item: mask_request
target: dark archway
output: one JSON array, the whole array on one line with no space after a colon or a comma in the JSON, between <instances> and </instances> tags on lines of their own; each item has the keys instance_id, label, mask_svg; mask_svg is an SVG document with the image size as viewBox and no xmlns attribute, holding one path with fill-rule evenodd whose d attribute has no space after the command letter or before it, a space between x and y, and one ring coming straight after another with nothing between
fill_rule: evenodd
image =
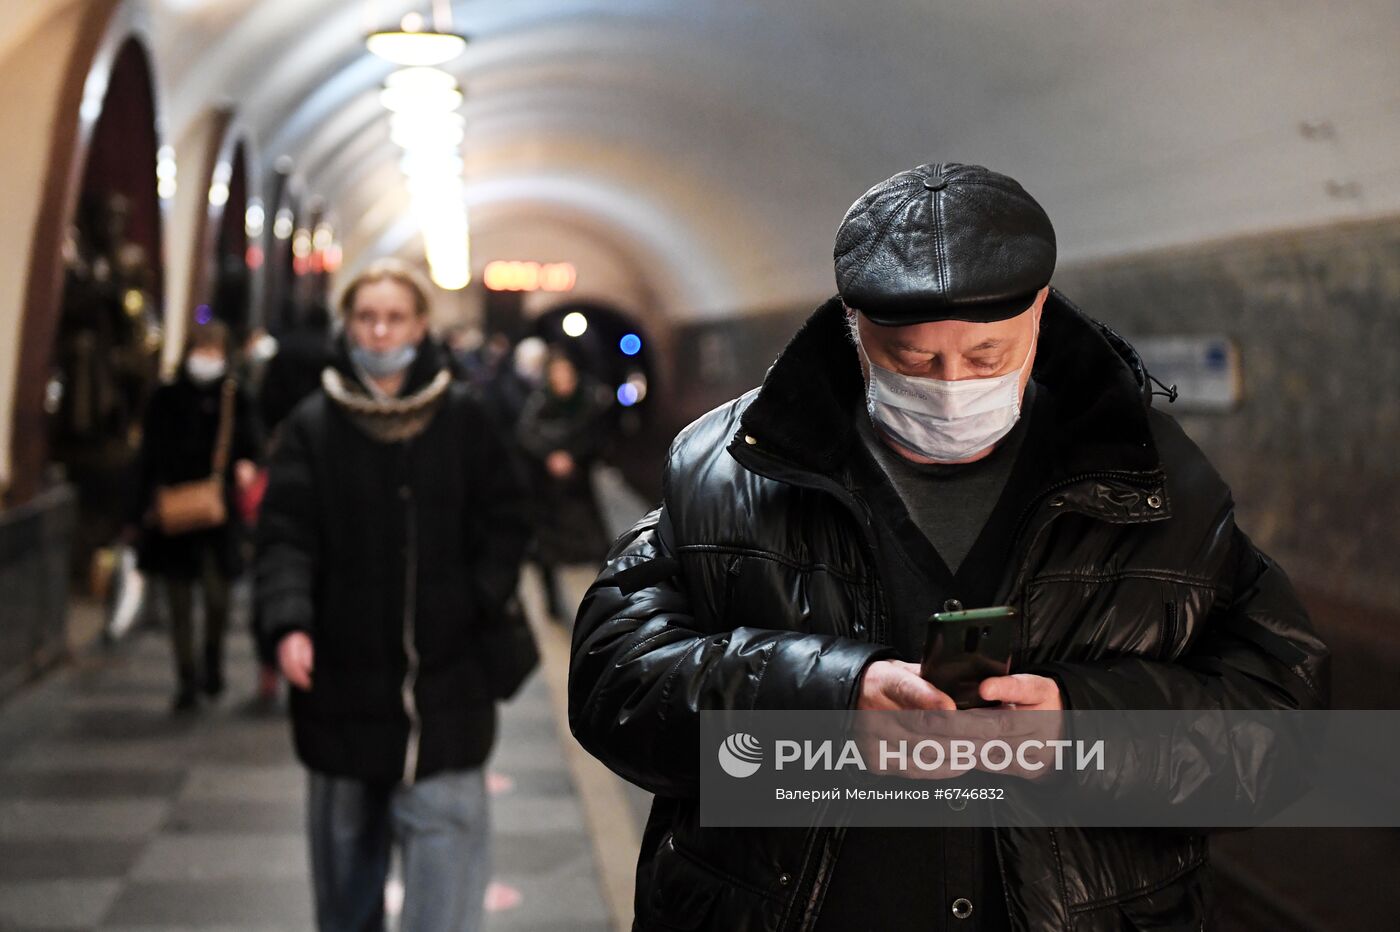
<instances>
[{"instance_id":1,"label":"dark archway","mask_svg":"<svg viewBox=\"0 0 1400 932\"><path fill-rule=\"evenodd\" d=\"M15 455L33 489L54 466L77 488L79 516L73 548L76 568L84 567L91 550L116 536L125 517L126 492L139 444L141 418L147 401L158 382L163 319L162 214L157 186L159 154L150 62L143 46L136 38L127 38L112 61L106 93L86 147L74 207L62 232L61 259L62 284L50 327L50 342L21 361L25 372L17 396ZM43 393L37 401L22 396L37 389Z\"/></svg>"},{"instance_id":2,"label":"dark archway","mask_svg":"<svg viewBox=\"0 0 1400 932\"><path fill-rule=\"evenodd\" d=\"M240 141L235 144L230 158L226 161L222 157L215 167L210 196L214 232L208 290L198 303L209 305L213 315L229 325L241 346L254 326L252 302L252 271L249 267L247 220L249 197L248 159L245 145Z\"/></svg>"},{"instance_id":3,"label":"dark archway","mask_svg":"<svg viewBox=\"0 0 1400 932\"><path fill-rule=\"evenodd\" d=\"M260 260L263 264L263 324L271 334L279 335L296 326L302 311L298 289L297 258L294 251L294 242L302 205L301 191L288 167L278 166L271 181Z\"/></svg>"}]
</instances>

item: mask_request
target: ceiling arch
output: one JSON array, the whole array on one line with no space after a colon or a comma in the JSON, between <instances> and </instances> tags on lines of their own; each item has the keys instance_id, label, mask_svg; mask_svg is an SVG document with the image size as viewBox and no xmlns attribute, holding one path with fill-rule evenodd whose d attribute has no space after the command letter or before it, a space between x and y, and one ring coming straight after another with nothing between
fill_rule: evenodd
<instances>
[{"instance_id":1,"label":"ceiling arch","mask_svg":"<svg viewBox=\"0 0 1400 932\"><path fill-rule=\"evenodd\" d=\"M674 278L726 282L675 304L676 314L737 310L819 297L830 288L829 238L846 205L873 182L911 164L933 160L983 161L1022 179L1054 216L1068 261L1243 232L1400 211L1400 174L1393 154L1400 142L1399 8L1386 0L1358 0L1343 18L1313 4L1270 5L1266 17L1255 0L1152 0L1110 10L1094 0L963 0L935 5L917 0L686 3L680 0L454 0L452 16L473 42L451 69L467 89L467 198L495 222L509 223L510 207L592 213L590 222L688 269ZM368 224L357 240L370 250L401 226L404 199L375 91L391 67L366 55L363 32L428 4L422 0L152 0L174 127L217 99L234 101L259 141L265 166L289 155L308 191L324 197L343 225ZM1329 126L1322 136L1299 133L1302 124Z\"/></svg>"}]
</instances>

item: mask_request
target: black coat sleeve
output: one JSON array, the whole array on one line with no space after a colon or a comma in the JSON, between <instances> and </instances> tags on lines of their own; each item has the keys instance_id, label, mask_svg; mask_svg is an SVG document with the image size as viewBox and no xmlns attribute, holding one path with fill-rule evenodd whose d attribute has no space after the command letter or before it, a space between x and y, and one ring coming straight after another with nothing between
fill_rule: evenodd
<instances>
[{"instance_id":1,"label":"black coat sleeve","mask_svg":"<svg viewBox=\"0 0 1400 932\"><path fill-rule=\"evenodd\" d=\"M1205 715L1185 715L1159 740L1134 741L1116 756L1110 742L1108 766L1102 771L1087 770L1076 774L1078 786L1106 805L1134 806L1134 802L1223 803L1236 813L1259 819L1288 805L1304 790L1309 722L1296 718L1269 718L1277 727L1242 726L1248 714L1316 710L1328 706L1330 656L1281 568L1258 550L1228 517L1220 532L1229 535L1230 549L1217 582L1221 597L1186 654L1173 663L1129 656L1086 663L1050 663L1030 671L1054 677L1059 682L1066 708L1088 712L1134 710L1191 710Z\"/></svg>"},{"instance_id":2,"label":"black coat sleeve","mask_svg":"<svg viewBox=\"0 0 1400 932\"><path fill-rule=\"evenodd\" d=\"M863 669L871 659L889 653L885 647L841 637L753 627L706 631L698 624L679 574L671 528L663 507L650 513L614 544L606 566L582 602L574 633L569 684L570 729L583 746L621 776L656 795L696 796L699 782L699 714L702 710L845 709L852 707Z\"/></svg>"},{"instance_id":3,"label":"black coat sleeve","mask_svg":"<svg viewBox=\"0 0 1400 932\"><path fill-rule=\"evenodd\" d=\"M234 422L231 440L229 462L234 463L240 460L258 461L262 455L263 445L263 437L260 418L257 413L252 397L240 387L236 397Z\"/></svg>"},{"instance_id":4,"label":"black coat sleeve","mask_svg":"<svg viewBox=\"0 0 1400 932\"><path fill-rule=\"evenodd\" d=\"M470 421L467 427L474 459L464 476L467 483L466 500L473 504L467 510L469 519L480 523L482 534L474 535L483 542L469 571L476 589L478 604L488 619L499 619L506 603L515 593L521 564L531 533L527 515L526 489L518 456L506 441L501 431L483 407L473 401L469 404Z\"/></svg>"},{"instance_id":5,"label":"black coat sleeve","mask_svg":"<svg viewBox=\"0 0 1400 932\"><path fill-rule=\"evenodd\" d=\"M255 573L259 640L266 657L272 655L283 636L296 630L314 634L314 574L320 548L315 469L304 417L295 416L286 423L269 466L268 482L258 521Z\"/></svg>"}]
</instances>

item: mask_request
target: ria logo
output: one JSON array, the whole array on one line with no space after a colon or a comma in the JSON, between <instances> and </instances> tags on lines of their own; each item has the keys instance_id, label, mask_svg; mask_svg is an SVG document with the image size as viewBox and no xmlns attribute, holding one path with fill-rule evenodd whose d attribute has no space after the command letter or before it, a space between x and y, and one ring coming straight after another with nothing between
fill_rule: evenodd
<instances>
[{"instance_id":1,"label":"ria logo","mask_svg":"<svg viewBox=\"0 0 1400 932\"><path fill-rule=\"evenodd\" d=\"M760 768L762 761L762 747L758 739L748 733L735 733L723 741L718 752L719 765L727 775L736 778L745 778L751 776Z\"/></svg>"}]
</instances>

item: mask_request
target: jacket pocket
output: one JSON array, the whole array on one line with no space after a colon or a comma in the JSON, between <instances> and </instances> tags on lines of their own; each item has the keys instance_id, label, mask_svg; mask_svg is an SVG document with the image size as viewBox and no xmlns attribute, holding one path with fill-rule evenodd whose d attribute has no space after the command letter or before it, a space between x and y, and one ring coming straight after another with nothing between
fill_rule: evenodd
<instances>
[{"instance_id":1,"label":"jacket pocket","mask_svg":"<svg viewBox=\"0 0 1400 932\"><path fill-rule=\"evenodd\" d=\"M1117 904L1124 930L1135 932L1202 932L1207 928L1206 921L1209 905L1208 868L1200 867L1162 888L1124 900Z\"/></svg>"},{"instance_id":2,"label":"jacket pocket","mask_svg":"<svg viewBox=\"0 0 1400 932\"><path fill-rule=\"evenodd\" d=\"M638 930L683 930L687 932L711 928L710 921L715 904L723 889L724 880L702 868L695 860L677 849L673 837L667 837L655 857L648 900L648 916L646 922L638 924Z\"/></svg>"}]
</instances>

